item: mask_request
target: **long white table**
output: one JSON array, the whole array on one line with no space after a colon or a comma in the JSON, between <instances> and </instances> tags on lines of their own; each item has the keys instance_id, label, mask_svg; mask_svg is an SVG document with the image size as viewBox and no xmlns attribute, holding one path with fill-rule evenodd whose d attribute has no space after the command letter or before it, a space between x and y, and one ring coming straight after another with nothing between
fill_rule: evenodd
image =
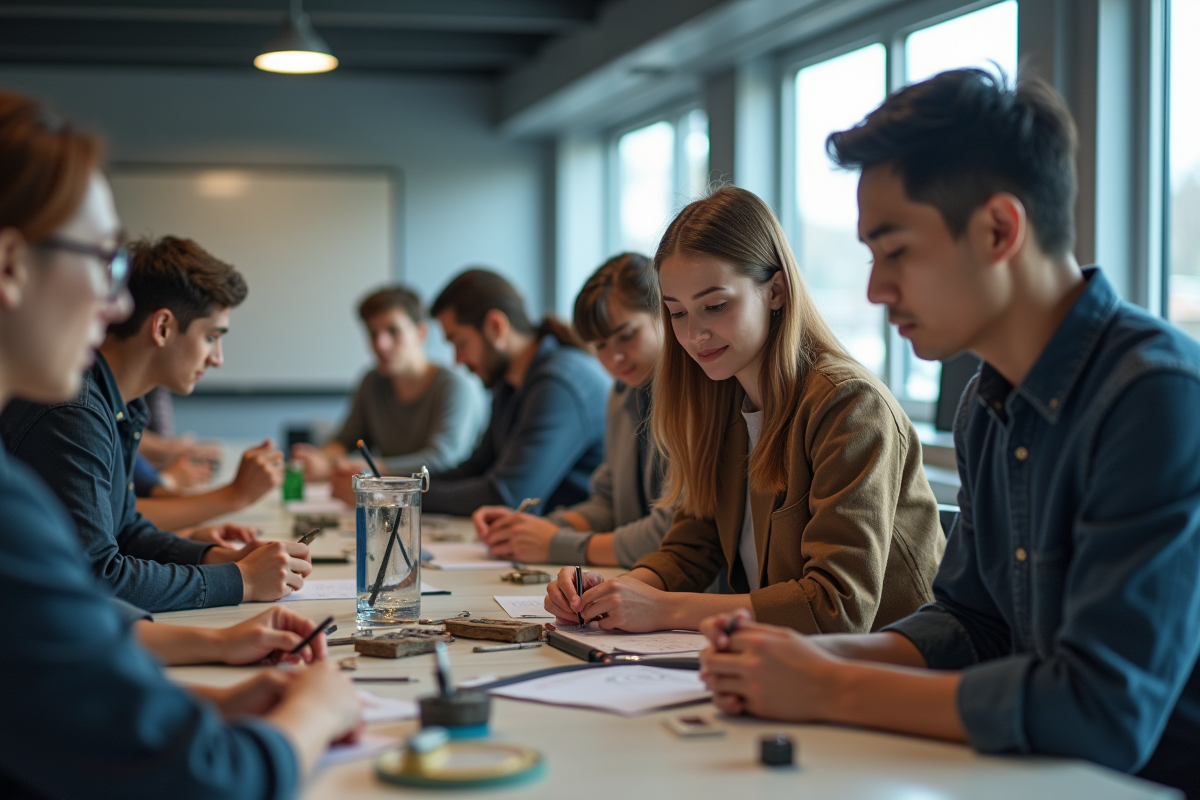
<instances>
[{"instance_id":1,"label":"long white table","mask_svg":"<svg viewBox=\"0 0 1200 800\"><path fill-rule=\"evenodd\" d=\"M720 739L679 739L661 723L673 711L628 718L597 712L493 698L492 734L494 738L535 747L544 754L548 770L540 780L504 790L487 790L487 796L579 800L583 798L837 798L841 800L940 800L944 798L1039 800L1178 797L1176 792L1083 762L1050 758L982 756L963 746L854 729L817 725L786 725L743 718L723 719L728 733ZM506 617L492 595L522 594L543 595L545 586L517 586L499 580L499 571L426 571L423 580L453 594L423 597L422 616L442 617L466 610L474 616ZM400 793L433 797L459 797L477 793L399 789L376 779L370 759L330 767L316 775L303 795L310 800L393 797ZM481 654L471 652L478 640L459 640L449 646L456 681L492 675L501 677L578 661L552 648ZM377 694L411 700L435 691L432 655L395 660L359 657L357 675L412 675L420 680L413 684L361 683ZM156 615L159 622L205 626L227 626L259 613L267 604L256 604ZM797 769L768 769L758 764L758 738L777 731L789 733L797 744ZM289 538L292 521L274 496L235 517L258 526L271 538ZM354 600L298 601L287 605L315 620L334 615L342 637L355 630ZM226 685L240 681L262 668L202 667L171 668L172 677L184 683ZM353 578L354 565L316 565L313 578ZM372 726L371 732L400 737L417 730L417 721ZM470 536L469 522L455 519L437 530L453 529ZM334 659L354 654L352 646L331 650ZM714 711L711 706L695 706L688 710Z\"/></svg>"}]
</instances>

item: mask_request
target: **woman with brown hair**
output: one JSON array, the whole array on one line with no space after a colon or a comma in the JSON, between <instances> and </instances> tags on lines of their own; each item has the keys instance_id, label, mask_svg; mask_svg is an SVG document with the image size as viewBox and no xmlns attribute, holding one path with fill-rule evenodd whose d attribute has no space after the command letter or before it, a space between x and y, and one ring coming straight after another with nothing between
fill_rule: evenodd
<instances>
[{"instance_id":1,"label":"woman with brown hair","mask_svg":"<svg viewBox=\"0 0 1200 800\"><path fill-rule=\"evenodd\" d=\"M656 278L649 258L635 253L623 253L608 260L588 279L575 300L573 325L581 338L588 343L615 382L608 399L605 440L605 459L591 476L591 493L587 500L541 517L526 513L515 514L505 506L483 506L472 516L479 538L487 544L495 556L525 562L632 566L639 558L658 549L672 518L672 508L654 504L661 492L663 465L650 439L648 415L652 393L652 381L663 343L663 327L658 315Z\"/></svg>"},{"instance_id":2,"label":"woman with brown hair","mask_svg":"<svg viewBox=\"0 0 1200 800\"><path fill-rule=\"evenodd\" d=\"M845 352L811 300L780 226L765 203L746 190L727 186L686 207L668 227L656 255L663 323L671 329L656 376L651 428L669 466L662 504L677 504L675 518L659 550L642 558L627 575L608 581L588 572L582 597L575 592L573 570L564 570L549 591L546 606L563 623L596 619L601 628L634 631L695 628L710 614L746 608L759 621L785 625L804 632L871 631L906 615L931 598L930 584L944 547L935 501L922 468L920 442L910 422L886 386ZM733 594L701 594L725 566Z\"/></svg>"}]
</instances>

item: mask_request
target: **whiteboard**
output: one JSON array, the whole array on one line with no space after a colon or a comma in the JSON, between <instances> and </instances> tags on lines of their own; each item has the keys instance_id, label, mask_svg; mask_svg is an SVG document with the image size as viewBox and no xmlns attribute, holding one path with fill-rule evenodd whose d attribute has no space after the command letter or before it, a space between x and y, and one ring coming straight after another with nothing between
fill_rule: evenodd
<instances>
[{"instance_id":1,"label":"whiteboard","mask_svg":"<svg viewBox=\"0 0 1200 800\"><path fill-rule=\"evenodd\" d=\"M394 241L397 174L388 169L228 168L119 165L110 174L118 212L129 237L173 235L190 238L217 257L237 267L249 285L248 300L232 311L230 332L223 338L224 366L208 372L197 390L276 391L348 390L371 361L357 316L357 303L367 291L393 279L397 249Z\"/></svg>"}]
</instances>

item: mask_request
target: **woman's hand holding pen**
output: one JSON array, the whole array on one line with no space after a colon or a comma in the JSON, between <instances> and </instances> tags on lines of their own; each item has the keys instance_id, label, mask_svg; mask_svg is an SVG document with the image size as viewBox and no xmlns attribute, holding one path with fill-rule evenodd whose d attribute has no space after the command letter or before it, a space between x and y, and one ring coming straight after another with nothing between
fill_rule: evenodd
<instances>
[{"instance_id":1,"label":"woman's hand holding pen","mask_svg":"<svg viewBox=\"0 0 1200 800\"><path fill-rule=\"evenodd\" d=\"M242 623L213 632L217 638L215 655L221 662L231 665L243 665L252 664L269 657L288 662L311 662L324 659L327 655L325 635L318 635L296 655L289 654L316 626L315 622L287 608L277 606Z\"/></svg>"},{"instance_id":2,"label":"woman's hand holding pen","mask_svg":"<svg viewBox=\"0 0 1200 800\"><path fill-rule=\"evenodd\" d=\"M556 581L549 584L544 608L555 616L557 625L579 625L578 617L584 605L576 588L576 567L564 567L560 572ZM583 578L585 593L590 589L603 583L604 579L599 573L583 572ZM591 620L586 615L584 620Z\"/></svg>"}]
</instances>

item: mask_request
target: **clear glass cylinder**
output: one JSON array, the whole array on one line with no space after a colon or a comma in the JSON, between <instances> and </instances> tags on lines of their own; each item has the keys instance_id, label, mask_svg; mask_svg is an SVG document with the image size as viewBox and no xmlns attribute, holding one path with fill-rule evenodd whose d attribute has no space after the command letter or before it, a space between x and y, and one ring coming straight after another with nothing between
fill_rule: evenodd
<instances>
[{"instance_id":1,"label":"clear glass cylinder","mask_svg":"<svg viewBox=\"0 0 1200 800\"><path fill-rule=\"evenodd\" d=\"M353 476L353 487L356 494L357 594L357 625L358 629L414 623L420 616L421 493L429 485L426 473L412 477L371 477L365 474Z\"/></svg>"}]
</instances>

